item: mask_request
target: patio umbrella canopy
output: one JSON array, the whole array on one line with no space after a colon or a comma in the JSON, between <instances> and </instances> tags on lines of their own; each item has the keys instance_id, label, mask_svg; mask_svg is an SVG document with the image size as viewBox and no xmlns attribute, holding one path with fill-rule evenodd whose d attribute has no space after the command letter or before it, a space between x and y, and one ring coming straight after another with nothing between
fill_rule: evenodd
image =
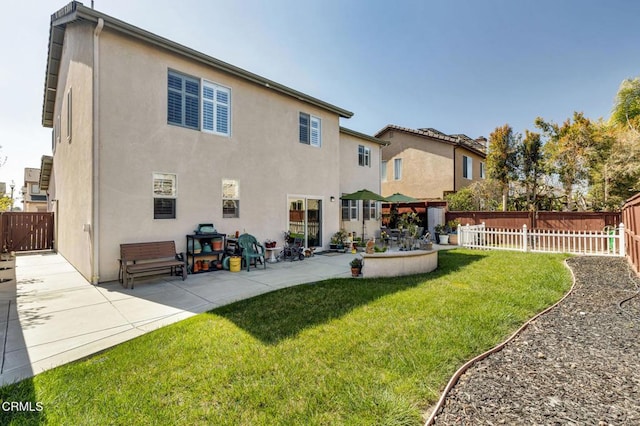
<instances>
[{"instance_id":1,"label":"patio umbrella canopy","mask_svg":"<svg viewBox=\"0 0 640 426\"><path fill-rule=\"evenodd\" d=\"M400 193L394 193L394 194L388 197L386 197L386 201L390 203L408 203L421 201L417 199Z\"/></svg>"},{"instance_id":2,"label":"patio umbrella canopy","mask_svg":"<svg viewBox=\"0 0 640 426\"><path fill-rule=\"evenodd\" d=\"M359 200L363 201L367 200L372 201L380 201L384 202L388 200L387 199L378 194L366 189L362 189L353 193L344 195L340 197L343 200ZM362 238L364 239L365 222L364 217L364 212L363 210L362 219Z\"/></svg>"}]
</instances>

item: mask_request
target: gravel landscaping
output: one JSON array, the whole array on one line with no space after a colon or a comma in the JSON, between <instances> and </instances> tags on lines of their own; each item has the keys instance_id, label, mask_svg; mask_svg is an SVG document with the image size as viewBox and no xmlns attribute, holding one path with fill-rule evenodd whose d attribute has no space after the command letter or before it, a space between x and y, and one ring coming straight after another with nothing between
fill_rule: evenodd
<instances>
[{"instance_id":1,"label":"gravel landscaping","mask_svg":"<svg viewBox=\"0 0 640 426\"><path fill-rule=\"evenodd\" d=\"M640 281L623 258L581 257L568 259L568 264L574 274L576 282L572 293L557 306L535 320L501 350L476 363L463 374L446 398L444 405L435 419L435 425L551 424L574 425L621 425L640 424L640 297L636 297Z\"/></svg>"}]
</instances>

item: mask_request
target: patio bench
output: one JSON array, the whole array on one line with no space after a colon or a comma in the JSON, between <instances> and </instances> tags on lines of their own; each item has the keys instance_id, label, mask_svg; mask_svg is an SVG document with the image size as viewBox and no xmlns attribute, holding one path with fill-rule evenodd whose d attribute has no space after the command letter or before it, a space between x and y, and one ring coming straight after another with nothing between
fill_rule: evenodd
<instances>
[{"instance_id":1,"label":"patio bench","mask_svg":"<svg viewBox=\"0 0 640 426\"><path fill-rule=\"evenodd\" d=\"M174 241L158 241L156 242L130 243L120 244L120 251L121 255L120 264L120 281L124 287L128 287L130 282L132 290L134 287L134 277L138 275L148 275L168 270L171 275L181 274L183 282L186 278L187 274L187 270L185 266L183 253L177 254Z\"/></svg>"}]
</instances>

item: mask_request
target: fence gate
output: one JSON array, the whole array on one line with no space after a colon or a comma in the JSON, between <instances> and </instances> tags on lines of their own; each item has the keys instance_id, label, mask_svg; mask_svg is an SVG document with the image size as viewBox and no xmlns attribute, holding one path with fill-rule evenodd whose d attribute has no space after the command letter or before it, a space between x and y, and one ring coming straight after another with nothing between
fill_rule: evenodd
<instances>
[{"instance_id":1,"label":"fence gate","mask_svg":"<svg viewBox=\"0 0 640 426\"><path fill-rule=\"evenodd\" d=\"M52 212L41 212L37 213L27 212L3 212L0 218L0 234L2 238L3 251L24 251L47 250L53 249L54 223L54 216Z\"/></svg>"}]
</instances>

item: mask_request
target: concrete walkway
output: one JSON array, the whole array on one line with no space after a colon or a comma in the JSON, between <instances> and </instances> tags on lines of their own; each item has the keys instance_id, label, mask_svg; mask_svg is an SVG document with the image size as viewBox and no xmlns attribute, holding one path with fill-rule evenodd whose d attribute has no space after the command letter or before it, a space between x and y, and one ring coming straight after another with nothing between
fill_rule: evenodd
<instances>
[{"instance_id":1,"label":"concrete walkway","mask_svg":"<svg viewBox=\"0 0 640 426\"><path fill-rule=\"evenodd\" d=\"M350 277L349 261L355 256L351 254L318 255L302 261L267 264L266 270L261 268L235 273L220 271L203 274L189 275L185 282L179 277L161 276L145 279L136 279L135 290L125 289L116 281L95 286L90 284L60 255L52 253L17 256L16 266L17 280L0 284L0 342L1 346L0 384L7 384L84 357L131 339L158 328L229 303L290 286L336 277Z\"/></svg>"}]
</instances>

